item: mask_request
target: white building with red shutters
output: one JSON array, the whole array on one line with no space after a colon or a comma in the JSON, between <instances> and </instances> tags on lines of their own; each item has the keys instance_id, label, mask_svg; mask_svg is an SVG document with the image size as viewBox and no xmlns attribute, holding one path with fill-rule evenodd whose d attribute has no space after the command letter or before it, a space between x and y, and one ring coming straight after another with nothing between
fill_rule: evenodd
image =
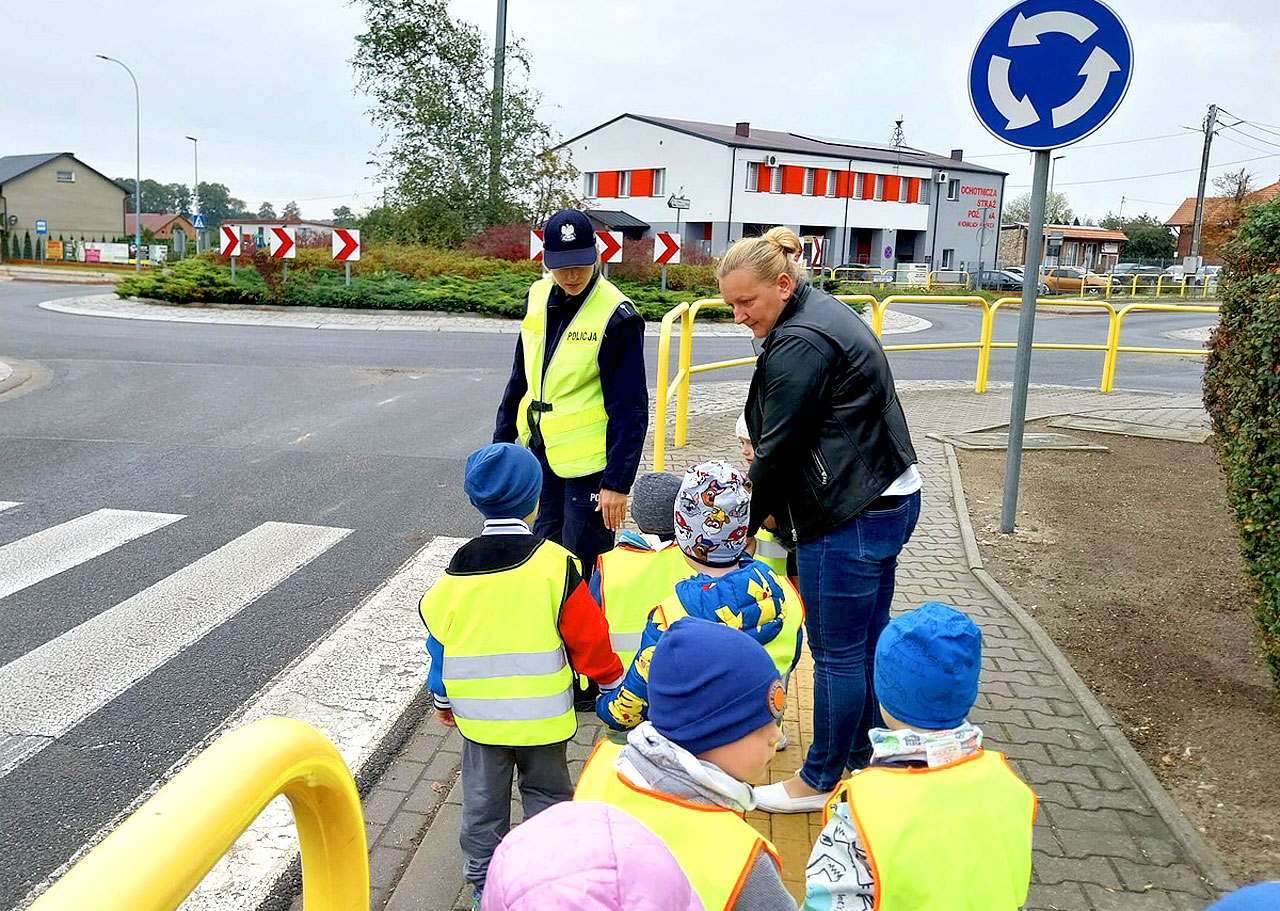
<instances>
[{"instance_id":1,"label":"white building with red shutters","mask_svg":"<svg viewBox=\"0 0 1280 911\"><path fill-rule=\"evenodd\" d=\"M667 202L673 194L687 198L690 206L680 213L680 231L685 249L698 248L718 256L735 240L784 224L803 236L819 236L827 241L823 265L853 263L892 269L907 263L926 263L935 269L975 269L994 260L1006 173L964 161L960 149L946 157L906 147L896 148L790 132L759 129L746 122L724 125L624 113L563 143L582 175L580 191L588 201L588 212L601 225L634 235L676 229L676 212Z\"/></svg>"}]
</instances>

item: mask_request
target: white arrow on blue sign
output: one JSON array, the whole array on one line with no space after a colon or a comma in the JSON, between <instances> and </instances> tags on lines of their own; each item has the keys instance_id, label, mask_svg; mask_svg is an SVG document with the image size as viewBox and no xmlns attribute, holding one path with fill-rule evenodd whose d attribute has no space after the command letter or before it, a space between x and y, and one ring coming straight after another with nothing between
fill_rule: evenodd
<instances>
[{"instance_id":1,"label":"white arrow on blue sign","mask_svg":"<svg viewBox=\"0 0 1280 911\"><path fill-rule=\"evenodd\" d=\"M194 216L192 222L193 228L198 229L205 229L205 220L202 214L199 213Z\"/></svg>"},{"instance_id":2,"label":"white arrow on blue sign","mask_svg":"<svg viewBox=\"0 0 1280 911\"><path fill-rule=\"evenodd\" d=\"M1129 32L1115 13L1100 0L1024 0L1001 15L986 31L975 49L968 76L970 100L979 119L994 136L1013 146L1034 150L1053 149L1073 143L1092 133L1110 117L1125 96L1132 76L1133 50Z\"/></svg>"}]
</instances>

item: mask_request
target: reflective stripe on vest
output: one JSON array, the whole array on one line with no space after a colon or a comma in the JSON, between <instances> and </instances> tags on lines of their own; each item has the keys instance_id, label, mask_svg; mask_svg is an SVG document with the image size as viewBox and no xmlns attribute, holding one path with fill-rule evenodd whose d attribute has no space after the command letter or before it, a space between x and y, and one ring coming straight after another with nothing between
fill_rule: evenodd
<instances>
[{"instance_id":1,"label":"reflective stripe on vest","mask_svg":"<svg viewBox=\"0 0 1280 911\"><path fill-rule=\"evenodd\" d=\"M771 622L775 617L767 612L771 609L782 615L782 627L772 640L760 643L772 658L780 676L784 677L792 670L800 650L800 641L798 635L803 623L804 615L803 603L799 594L786 577L771 572L764 564L756 560L755 565L761 573L770 573L775 583L782 589L783 599L781 603L770 600L761 603L761 625ZM663 631L677 620L689 614L674 592L654 609L657 614L655 620ZM718 617L719 622L726 622L726 617Z\"/></svg>"},{"instance_id":2,"label":"reflective stripe on vest","mask_svg":"<svg viewBox=\"0 0 1280 911\"><path fill-rule=\"evenodd\" d=\"M527 389L518 406L517 427L520 442L527 447L536 424L543 441L548 465L561 478L579 477L603 470L606 466L607 418L598 362L600 345L611 316L628 299L603 277L597 277L594 288L567 326L548 359L545 354L547 305L554 283L549 277L534 283L530 288L526 315L522 321L520 333Z\"/></svg>"},{"instance_id":3,"label":"reflective stripe on vest","mask_svg":"<svg viewBox=\"0 0 1280 911\"><path fill-rule=\"evenodd\" d=\"M647 789L622 778L613 766L622 747L602 740L587 762L575 791L574 800L601 800L627 812L657 836L672 853L707 911L723 911L732 907L760 851L765 850L781 868L776 848L738 814L725 808L691 802Z\"/></svg>"},{"instance_id":4,"label":"reflective stripe on vest","mask_svg":"<svg viewBox=\"0 0 1280 911\"><path fill-rule=\"evenodd\" d=\"M871 767L855 773L837 789L832 802L846 798L876 884L874 911L1015 911L1025 903L1030 885L1032 826L1036 805L1036 795L1008 766L1002 754L992 751L981 752L936 769Z\"/></svg>"},{"instance_id":5,"label":"reflective stripe on vest","mask_svg":"<svg viewBox=\"0 0 1280 911\"><path fill-rule=\"evenodd\" d=\"M756 545L755 559L765 564L777 574L782 577L787 577L787 565L788 551L770 531L760 528L755 535Z\"/></svg>"},{"instance_id":6,"label":"reflective stripe on vest","mask_svg":"<svg viewBox=\"0 0 1280 911\"><path fill-rule=\"evenodd\" d=\"M457 575L446 572L422 598L418 609L432 636L443 644L442 678L461 734L476 743L511 746L543 745L567 740L576 732L571 673L558 628L569 562L574 559L562 546L543 540L522 565L498 572Z\"/></svg>"},{"instance_id":7,"label":"reflective stripe on vest","mask_svg":"<svg viewBox=\"0 0 1280 911\"><path fill-rule=\"evenodd\" d=\"M697 574L695 569L690 568L680 548L673 544L657 551L640 551L618 546L599 557L601 605L609 625L611 642L624 667L628 669L640 645L649 614L655 606L673 594L676 583Z\"/></svg>"}]
</instances>

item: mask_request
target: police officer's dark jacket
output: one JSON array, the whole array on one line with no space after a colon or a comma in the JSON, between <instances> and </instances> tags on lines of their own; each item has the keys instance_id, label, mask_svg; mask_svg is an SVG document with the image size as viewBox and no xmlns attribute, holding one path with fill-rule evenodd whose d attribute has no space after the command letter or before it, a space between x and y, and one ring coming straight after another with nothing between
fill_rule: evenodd
<instances>
[{"instance_id":1,"label":"police officer's dark jacket","mask_svg":"<svg viewBox=\"0 0 1280 911\"><path fill-rule=\"evenodd\" d=\"M869 507L917 459L885 354L871 329L841 301L802 284L791 297L764 342L750 386L745 417L757 455L748 475L753 483L751 531L766 517L773 514L785 539L794 543L812 540L837 529Z\"/></svg>"}]
</instances>

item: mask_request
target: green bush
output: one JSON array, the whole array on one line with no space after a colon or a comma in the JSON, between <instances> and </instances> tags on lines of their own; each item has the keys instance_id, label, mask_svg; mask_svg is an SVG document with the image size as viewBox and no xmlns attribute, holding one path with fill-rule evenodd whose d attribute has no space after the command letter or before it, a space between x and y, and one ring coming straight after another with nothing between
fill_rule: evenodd
<instances>
[{"instance_id":1,"label":"green bush","mask_svg":"<svg viewBox=\"0 0 1280 911\"><path fill-rule=\"evenodd\" d=\"M1280 198L1251 209L1223 248L1224 268L1220 289L1222 303L1220 322L1212 334L1204 378L1204 401L1212 421L1217 452L1226 476L1229 502L1240 534L1242 555L1256 592L1254 607L1262 656L1276 684L1280 689Z\"/></svg>"},{"instance_id":2,"label":"green bush","mask_svg":"<svg viewBox=\"0 0 1280 911\"><path fill-rule=\"evenodd\" d=\"M266 302L266 286L261 277L251 269L238 269L235 283L231 281L229 270L220 267L203 258L194 258L181 261L162 271L155 270L129 276L117 285L117 294L121 297L143 297L177 304L196 303L219 303L250 304Z\"/></svg>"},{"instance_id":3,"label":"green bush","mask_svg":"<svg viewBox=\"0 0 1280 911\"><path fill-rule=\"evenodd\" d=\"M30 233L29 231L25 233L23 245L23 259L27 260L31 260L34 258L33 251L33 247Z\"/></svg>"}]
</instances>

